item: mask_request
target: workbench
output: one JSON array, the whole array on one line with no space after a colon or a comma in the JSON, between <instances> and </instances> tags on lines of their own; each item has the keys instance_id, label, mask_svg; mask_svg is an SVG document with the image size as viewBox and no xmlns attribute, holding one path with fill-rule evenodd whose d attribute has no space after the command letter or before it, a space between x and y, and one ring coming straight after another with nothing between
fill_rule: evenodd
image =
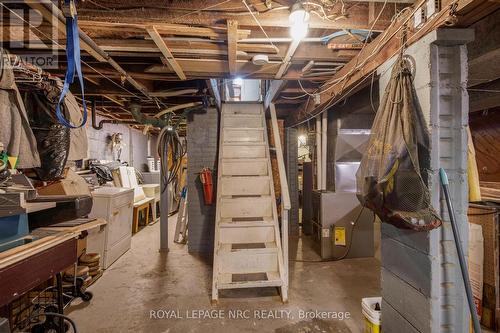
<instances>
[{"instance_id":1,"label":"workbench","mask_svg":"<svg viewBox=\"0 0 500 333\"><path fill-rule=\"evenodd\" d=\"M58 227L54 226L36 229L33 232L37 239L30 243L13 248L4 252L0 253L0 308L6 305L49 279L56 277L58 284L58 292L62 290L61 272L76 263L78 259L77 250L77 240L85 231L102 226L107 222L101 219L97 219L79 225ZM62 291L61 296L58 301L58 308L63 310L62 297Z\"/></svg>"}]
</instances>

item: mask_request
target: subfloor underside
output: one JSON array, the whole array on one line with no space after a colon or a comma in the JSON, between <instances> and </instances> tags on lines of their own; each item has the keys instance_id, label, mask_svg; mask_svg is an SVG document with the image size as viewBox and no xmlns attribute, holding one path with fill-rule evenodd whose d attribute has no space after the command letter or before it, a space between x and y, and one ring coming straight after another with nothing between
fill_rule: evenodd
<instances>
[{"instance_id":1,"label":"subfloor underside","mask_svg":"<svg viewBox=\"0 0 500 333\"><path fill-rule=\"evenodd\" d=\"M68 313L76 322L79 332L87 333L122 332L172 333L181 332L239 332L326 332L357 333L363 331L364 325L361 309L361 298L380 295L380 267L378 259L350 259L336 262L290 262L290 281L289 302L283 305L276 288L243 289L221 291L218 305L212 305L210 299L212 273L211 260L187 253L187 246L173 243L172 238L176 217L170 219L170 250L167 254L159 252L159 223L145 228L132 238L132 248L113 265L90 289L95 295L90 303L74 303ZM290 239L290 257L302 260L315 261L320 259L312 249L310 238Z\"/></svg>"}]
</instances>

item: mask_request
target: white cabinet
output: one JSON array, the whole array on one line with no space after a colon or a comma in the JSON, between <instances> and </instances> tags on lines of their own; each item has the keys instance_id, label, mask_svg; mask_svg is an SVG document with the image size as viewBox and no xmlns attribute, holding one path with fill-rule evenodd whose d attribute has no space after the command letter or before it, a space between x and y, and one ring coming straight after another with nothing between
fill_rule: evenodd
<instances>
[{"instance_id":1,"label":"white cabinet","mask_svg":"<svg viewBox=\"0 0 500 333\"><path fill-rule=\"evenodd\" d=\"M104 230L104 245L99 238L100 234L90 235L90 239L87 239L87 251L101 253L102 257L103 268L107 268L130 248L132 231L132 218L134 197L134 193L133 189L113 187L104 187L96 189L92 192L93 200L93 207L89 217L103 218L108 222Z\"/></svg>"}]
</instances>

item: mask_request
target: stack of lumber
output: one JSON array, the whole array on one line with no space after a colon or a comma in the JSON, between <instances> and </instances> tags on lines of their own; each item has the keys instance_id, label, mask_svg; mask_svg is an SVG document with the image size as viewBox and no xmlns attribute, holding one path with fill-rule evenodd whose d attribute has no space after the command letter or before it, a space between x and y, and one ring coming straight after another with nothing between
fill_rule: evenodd
<instances>
[{"instance_id":1,"label":"stack of lumber","mask_svg":"<svg viewBox=\"0 0 500 333\"><path fill-rule=\"evenodd\" d=\"M481 194L483 202L484 201L489 201L496 202L500 203L500 182L480 182Z\"/></svg>"}]
</instances>

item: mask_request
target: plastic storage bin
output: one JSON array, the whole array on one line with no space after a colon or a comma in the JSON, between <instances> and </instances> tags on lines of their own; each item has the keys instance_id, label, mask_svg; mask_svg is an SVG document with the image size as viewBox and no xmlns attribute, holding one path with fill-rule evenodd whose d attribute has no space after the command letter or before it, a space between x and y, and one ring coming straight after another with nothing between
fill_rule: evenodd
<instances>
[{"instance_id":1,"label":"plastic storage bin","mask_svg":"<svg viewBox=\"0 0 500 333\"><path fill-rule=\"evenodd\" d=\"M377 302L381 307L382 301L382 297L373 297L369 298L362 298L362 312L365 318L365 333L381 333L381 311L375 310L375 306Z\"/></svg>"}]
</instances>

